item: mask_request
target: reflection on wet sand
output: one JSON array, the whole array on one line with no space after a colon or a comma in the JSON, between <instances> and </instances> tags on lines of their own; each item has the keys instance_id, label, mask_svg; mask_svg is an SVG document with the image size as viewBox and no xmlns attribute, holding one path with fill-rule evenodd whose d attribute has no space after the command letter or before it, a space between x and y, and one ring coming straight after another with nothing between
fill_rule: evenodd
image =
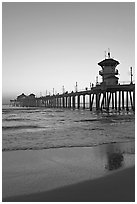
<instances>
[{"instance_id":1,"label":"reflection on wet sand","mask_svg":"<svg viewBox=\"0 0 137 204\"><path fill-rule=\"evenodd\" d=\"M106 166L105 165L106 169L110 170L114 170L119 168L122 167L124 158L123 153L121 153L120 145L118 143L116 149L114 145L115 144L109 144L109 146L108 144L106 148L107 162L108 162Z\"/></svg>"},{"instance_id":2,"label":"reflection on wet sand","mask_svg":"<svg viewBox=\"0 0 137 204\"><path fill-rule=\"evenodd\" d=\"M97 151L95 152L96 156L101 159L104 164L103 166L104 168L105 169L109 171L114 170L121 168L123 168L128 167L128 166L130 155L133 155L133 157L131 157L131 161L132 159L134 164L135 147L134 142L128 142L126 143L114 143L103 145L101 145L99 150L97 153Z\"/></svg>"},{"instance_id":3,"label":"reflection on wet sand","mask_svg":"<svg viewBox=\"0 0 137 204\"><path fill-rule=\"evenodd\" d=\"M122 167L124 158L122 154L123 153L112 153L107 155L108 157L108 164L106 165L106 169L111 170L117 169L121 167Z\"/></svg>"}]
</instances>

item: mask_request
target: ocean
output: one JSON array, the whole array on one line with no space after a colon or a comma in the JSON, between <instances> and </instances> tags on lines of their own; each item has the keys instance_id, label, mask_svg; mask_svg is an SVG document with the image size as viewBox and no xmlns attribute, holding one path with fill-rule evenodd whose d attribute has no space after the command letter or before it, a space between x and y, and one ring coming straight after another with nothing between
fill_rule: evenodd
<instances>
[{"instance_id":1,"label":"ocean","mask_svg":"<svg viewBox=\"0 0 137 204\"><path fill-rule=\"evenodd\" d=\"M117 113L98 113L95 111L91 112L87 109L83 110L57 109L58 108L50 109L42 107L38 108L31 108L13 107L4 105L2 108L2 151L33 150L38 150L54 148L90 147L97 146L104 144L123 143L134 142L135 138L135 115L131 113L122 112L121 114Z\"/></svg>"}]
</instances>

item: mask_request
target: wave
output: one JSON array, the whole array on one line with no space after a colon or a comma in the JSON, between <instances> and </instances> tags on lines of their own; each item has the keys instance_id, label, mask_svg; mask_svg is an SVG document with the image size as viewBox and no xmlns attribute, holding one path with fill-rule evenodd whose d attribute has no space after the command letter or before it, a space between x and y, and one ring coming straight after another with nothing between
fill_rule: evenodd
<instances>
[{"instance_id":1,"label":"wave","mask_svg":"<svg viewBox=\"0 0 137 204\"><path fill-rule=\"evenodd\" d=\"M6 118L2 120L5 121L27 121L31 119L26 118Z\"/></svg>"},{"instance_id":2,"label":"wave","mask_svg":"<svg viewBox=\"0 0 137 204\"><path fill-rule=\"evenodd\" d=\"M17 107L13 108L3 108L2 110L2 114L4 115L16 113L16 114L19 113L28 113L26 114L33 113L31 114L39 113L43 114L47 113L51 113L55 112L56 113L60 113L64 112L64 110L60 110L56 109L52 110L54 109L46 109L42 107L38 108L39 107L30 107L32 108L28 107L29 108L25 107L24 108L22 107Z\"/></svg>"},{"instance_id":3,"label":"wave","mask_svg":"<svg viewBox=\"0 0 137 204\"><path fill-rule=\"evenodd\" d=\"M73 122L90 122L99 121L99 119L84 119L80 120L76 120Z\"/></svg>"},{"instance_id":4,"label":"wave","mask_svg":"<svg viewBox=\"0 0 137 204\"><path fill-rule=\"evenodd\" d=\"M15 113L31 113L40 112L40 110L39 109L35 107L34 108L30 107L32 108L28 107L29 108L25 107L24 108L22 107L14 107L12 108L3 108L2 110L2 114L6 114L4 115L8 114Z\"/></svg>"},{"instance_id":5,"label":"wave","mask_svg":"<svg viewBox=\"0 0 137 204\"><path fill-rule=\"evenodd\" d=\"M77 120L73 121L76 122L93 122L97 121L104 122L114 122L121 121L121 120L126 122L127 120L129 122L134 120L135 118L135 116L133 115L104 115L106 116L102 116L98 118L87 119Z\"/></svg>"},{"instance_id":6,"label":"wave","mask_svg":"<svg viewBox=\"0 0 137 204\"><path fill-rule=\"evenodd\" d=\"M77 145L60 145L56 146L44 147L20 147L3 148L2 150L3 152L8 151L17 151L21 150L25 151L30 150L39 150L50 149L54 149L69 148L81 148L79 147L85 148L92 147L90 148L104 145L114 144L118 144L122 143L120 144L133 143L134 141L134 140L132 141L117 141L119 142L114 141L108 142L104 142L96 144L91 144L81 145L83 144ZM134 148L133 154L135 154L135 150Z\"/></svg>"},{"instance_id":7,"label":"wave","mask_svg":"<svg viewBox=\"0 0 137 204\"><path fill-rule=\"evenodd\" d=\"M21 125L19 126L4 126L3 125L2 130L8 130L21 129L25 129L38 128L43 128L36 125Z\"/></svg>"}]
</instances>

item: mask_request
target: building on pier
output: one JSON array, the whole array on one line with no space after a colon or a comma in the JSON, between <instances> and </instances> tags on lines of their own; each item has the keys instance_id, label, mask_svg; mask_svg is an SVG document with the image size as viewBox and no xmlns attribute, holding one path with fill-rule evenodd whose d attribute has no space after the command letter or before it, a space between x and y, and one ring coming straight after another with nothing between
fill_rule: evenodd
<instances>
[{"instance_id":1,"label":"building on pier","mask_svg":"<svg viewBox=\"0 0 137 204\"><path fill-rule=\"evenodd\" d=\"M21 101L25 99L26 99L27 96L23 93L21 95L17 96L17 101Z\"/></svg>"},{"instance_id":2,"label":"building on pier","mask_svg":"<svg viewBox=\"0 0 137 204\"><path fill-rule=\"evenodd\" d=\"M23 93L20 95L16 97L18 98L14 100L10 100L10 104L14 106L29 107L35 107L36 105L36 99L34 94L32 94L28 95L28 96Z\"/></svg>"},{"instance_id":3,"label":"building on pier","mask_svg":"<svg viewBox=\"0 0 137 204\"><path fill-rule=\"evenodd\" d=\"M99 71L99 75L103 76L102 77L102 83L100 84L105 85L116 85L118 84L118 80L119 78L115 75L118 75L118 70L116 68L118 64L119 66L119 62L110 57L110 52L108 52L108 58L98 63L99 66L101 66L102 70Z\"/></svg>"},{"instance_id":4,"label":"building on pier","mask_svg":"<svg viewBox=\"0 0 137 204\"><path fill-rule=\"evenodd\" d=\"M31 93L33 94L30 94L29 97L28 95L26 99L28 100L26 100L29 107L35 107L36 105L35 94Z\"/></svg>"},{"instance_id":5,"label":"building on pier","mask_svg":"<svg viewBox=\"0 0 137 204\"><path fill-rule=\"evenodd\" d=\"M17 96L16 102L15 105L18 106L26 106L26 103L25 102L27 97L23 92L21 95Z\"/></svg>"}]
</instances>

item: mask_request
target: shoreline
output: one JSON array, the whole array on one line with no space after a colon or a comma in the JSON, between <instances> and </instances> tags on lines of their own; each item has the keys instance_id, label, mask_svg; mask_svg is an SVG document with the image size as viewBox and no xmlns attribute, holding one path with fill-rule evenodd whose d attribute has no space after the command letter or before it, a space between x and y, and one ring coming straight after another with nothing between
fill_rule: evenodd
<instances>
[{"instance_id":1,"label":"shoreline","mask_svg":"<svg viewBox=\"0 0 137 204\"><path fill-rule=\"evenodd\" d=\"M33 148L29 147L31 148L27 148L17 149L19 148L13 149L2 149L3 154L4 152L8 152L23 151L40 151L52 149L63 149L67 148L65 149L74 148L97 148L101 146L107 145L124 144L131 143L135 143L135 139L134 138L132 142L131 140L129 141L119 141L109 142L91 145L87 145L81 146L83 145L75 146L77 145L73 146L60 146L54 147L54 146L43 148Z\"/></svg>"},{"instance_id":2,"label":"shoreline","mask_svg":"<svg viewBox=\"0 0 137 204\"><path fill-rule=\"evenodd\" d=\"M110 181L111 187L116 182L121 176L116 175L122 175L125 170L130 178L132 173L132 185L134 185L134 172L133 174L135 161L134 160L135 155L133 150L134 146L134 142L129 142L127 143L119 143L107 144L99 146L93 147L81 147L67 148L55 149L19 151L6 152L2 152L3 161L3 189L3 201L11 199L32 199L31 196L36 198L38 195L39 200L44 199L51 199L53 196L58 199L60 192L66 192L66 198L68 197L70 191L74 188L78 194L83 185L87 188L94 188L93 183L94 183L96 189L96 180L98 184L98 182L102 181L102 185L103 187L103 182L107 182L107 178L111 178ZM112 156L117 158L119 161L116 163L110 164L109 161ZM127 191L128 187L123 186L125 192ZM129 178L124 177L125 181ZM87 196L91 199L94 197ZM75 189L74 185L77 185L76 189ZM123 192L121 188L118 190ZM52 194L51 198L48 196ZM99 197L96 195L97 199ZM131 192L134 194L134 191ZM46 197L43 195L47 195ZM86 199L86 195L84 198Z\"/></svg>"}]
</instances>

